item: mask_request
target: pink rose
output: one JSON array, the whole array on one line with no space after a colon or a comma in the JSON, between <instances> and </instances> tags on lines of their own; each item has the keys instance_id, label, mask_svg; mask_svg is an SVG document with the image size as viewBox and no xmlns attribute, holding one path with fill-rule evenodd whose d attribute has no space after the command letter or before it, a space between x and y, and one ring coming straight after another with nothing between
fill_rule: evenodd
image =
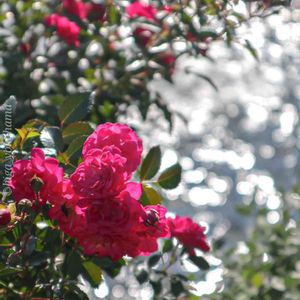
<instances>
[{"instance_id":1,"label":"pink rose","mask_svg":"<svg viewBox=\"0 0 300 300\"><path fill-rule=\"evenodd\" d=\"M56 27L57 31L57 33L64 41L70 45L75 45L73 46L79 47L80 43L79 40L80 28L76 23L72 22L67 18L57 14L52 14L45 17L45 22L47 26L52 26Z\"/></svg>"},{"instance_id":2,"label":"pink rose","mask_svg":"<svg viewBox=\"0 0 300 300\"><path fill-rule=\"evenodd\" d=\"M98 21L103 22L107 19L106 18L107 13L106 6L102 4L98 4L93 2L87 4L88 6L88 18L91 20L100 20Z\"/></svg>"},{"instance_id":3,"label":"pink rose","mask_svg":"<svg viewBox=\"0 0 300 300\"><path fill-rule=\"evenodd\" d=\"M32 201L37 200L41 203L45 203L47 200L50 201L59 193L59 187L63 180L63 169L59 167L58 161L54 158L46 158L41 148L33 148L31 152L31 160L17 160L14 164L12 170L12 176L9 183L14 199L18 202L25 198Z\"/></svg>"},{"instance_id":4,"label":"pink rose","mask_svg":"<svg viewBox=\"0 0 300 300\"><path fill-rule=\"evenodd\" d=\"M165 215L168 209L160 205L150 205L143 208L144 210L144 214L140 220L140 224L138 232L140 239L140 244L139 248L142 255L148 255L158 249L157 240L159 238L169 237L169 229Z\"/></svg>"},{"instance_id":5,"label":"pink rose","mask_svg":"<svg viewBox=\"0 0 300 300\"><path fill-rule=\"evenodd\" d=\"M140 26L141 27L137 27L133 32L133 36L135 37L137 44L138 44L143 47L145 47L151 42L154 32L147 28L144 28Z\"/></svg>"},{"instance_id":6,"label":"pink rose","mask_svg":"<svg viewBox=\"0 0 300 300\"><path fill-rule=\"evenodd\" d=\"M79 205L85 210L86 220L86 227L82 235L77 236L79 244L83 247L84 251L87 255L95 254L100 257L105 256L109 256L114 260L118 260L125 255L128 255L132 257L139 255L140 251L139 249L140 241L139 237L136 232L136 228L138 228L141 216L143 215L143 209L139 202L135 199L136 195L131 195L130 190L125 189L117 196L113 198L107 198L100 202L93 199L84 199L80 200Z\"/></svg>"},{"instance_id":7,"label":"pink rose","mask_svg":"<svg viewBox=\"0 0 300 300\"><path fill-rule=\"evenodd\" d=\"M161 53L158 58L158 62L167 69L168 69L170 75L172 75L173 74L175 70L175 66L176 58L173 53L167 52L165 53Z\"/></svg>"},{"instance_id":8,"label":"pink rose","mask_svg":"<svg viewBox=\"0 0 300 300\"><path fill-rule=\"evenodd\" d=\"M132 173L136 170L139 165L141 161L141 155L143 150L142 141L131 128L124 124L114 123L106 123L98 126L96 130L88 137L84 144L82 153L84 159L88 156L88 152L92 149L102 149L106 146L113 146L117 147L120 151L120 155L126 159L126 162L124 163L124 167L128 174Z\"/></svg>"},{"instance_id":9,"label":"pink rose","mask_svg":"<svg viewBox=\"0 0 300 300\"><path fill-rule=\"evenodd\" d=\"M49 211L49 217L54 220L58 222L60 229L69 235L74 238L80 234L81 234L85 226L85 218L84 209L78 206L78 202L80 198L76 195L71 184L70 180L64 180L60 187L60 193L56 195L56 197L52 199L51 204L53 205Z\"/></svg>"},{"instance_id":10,"label":"pink rose","mask_svg":"<svg viewBox=\"0 0 300 300\"><path fill-rule=\"evenodd\" d=\"M124 187L125 183L131 175L127 173L125 166L126 158L122 157L120 149L114 146L105 146L101 149L91 149L86 155L84 160L77 168L70 178L76 193L82 197L102 199L103 198L117 195Z\"/></svg>"},{"instance_id":11,"label":"pink rose","mask_svg":"<svg viewBox=\"0 0 300 300\"><path fill-rule=\"evenodd\" d=\"M80 1L74 0L63 0L63 6L66 11L70 14L76 15L77 16L81 19L85 19L87 16L89 8L88 4Z\"/></svg>"},{"instance_id":12,"label":"pink rose","mask_svg":"<svg viewBox=\"0 0 300 300\"><path fill-rule=\"evenodd\" d=\"M139 2L140 1L135 1L126 7L126 12L130 19L131 18L143 17L149 20L155 21L155 18L157 11L155 7L151 5L147 5Z\"/></svg>"},{"instance_id":13,"label":"pink rose","mask_svg":"<svg viewBox=\"0 0 300 300\"><path fill-rule=\"evenodd\" d=\"M176 216L175 219L169 218L167 219L170 232L171 236L177 238L179 242L183 244L188 250L191 255L195 255L194 248L200 249L205 252L209 252L210 248L206 240L206 237L204 233L205 228L200 226L192 221L192 219L188 217L184 217Z\"/></svg>"}]
</instances>

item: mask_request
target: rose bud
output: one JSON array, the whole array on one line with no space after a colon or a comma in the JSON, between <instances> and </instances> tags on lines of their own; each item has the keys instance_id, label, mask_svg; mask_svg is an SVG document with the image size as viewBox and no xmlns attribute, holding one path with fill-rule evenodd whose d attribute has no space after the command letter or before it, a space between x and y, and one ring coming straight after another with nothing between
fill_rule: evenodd
<instances>
[{"instance_id":1,"label":"rose bud","mask_svg":"<svg viewBox=\"0 0 300 300\"><path fill-rule=\"evenodd\" d=\"M8 224L11 220L11 214L9 210L5 208L1 209L0 210L0 225L3 226Z\"/></svg>"},{"instance_id":2,"label":"rose bud","mask_svg":"<svg viewBox=\"0 0 300 300\"><path fill-rule=\"evenodd\" d=\"M31 180L30 185L31 187L36 193L40 191L44 184L43 180L40 178L36 176L34 176Z\"/></svg>"},{"instance_id":3,"label":"rose bud","mask_svg":"<svg viewBox=\"0 0 300 300\"><path fill-rule=\"evenodd\" d=\"M157 211L153 209L150 210L146 212L146 217L144 221L145 226L154 226L159 220L159 215Z\"/></svg>"}]
</instances>

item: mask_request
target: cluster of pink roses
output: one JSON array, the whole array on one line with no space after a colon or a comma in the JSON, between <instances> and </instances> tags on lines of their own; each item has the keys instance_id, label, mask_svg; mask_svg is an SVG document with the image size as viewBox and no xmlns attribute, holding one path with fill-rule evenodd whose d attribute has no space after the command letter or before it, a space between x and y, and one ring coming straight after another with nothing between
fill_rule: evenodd
<instances>
[{"instance_id":1,"label":"cluster of pink roses","mask_svg":"<svg viewBox=\"0 0 300 300\"><path fill-rule=\"evenodd\" d=\"M66 17L55 13L45 17L45 22L47 26L52 26L56 28L58 36L60 36L67 44L72 45L79 47L80 43L79 41L80 27L76 23L71 21ZM106 11L105 7L103 5L94 3L87 3L75 0L63 0L63 7L66 12L70 14L78 17L82 20L89 18L93 19L96 18L100 21L102 21L105 19Z\"/></svg>"},{"instance_id":2,"label":"cluster of pink roses","mask_svg":"<svg viewBox=\"0 0 300 300\"><path fill-rule=\"evenodd\" d=\"M178 216L174 219L165 218L166 208L160 205L148 206L142 206L139 201L142 191L141 184L130 181L133 173L141 163L142 142L133 130L123 124L106 123L99 126L87 139L84 144L82 154L83 160L69 178L64 178L64 172L55 158L46 158L42 150L38 148L32 149L30 160L19 160L14 163L10 185L16 203L25 198L33 202L35 207L50 203L49 217L57 221L62 231L75 238L82 247L87 255L109 256L115 261L126 255L133 257L150 254L158 249L157 238L175 236L179 241L185 245L192 255L195 247L207 252L209 248L204 233L204 228L194 223L188 218L182 218Z\"/></svg>"},{"instance_id":3,"label":"cluster of pink roses","mask_svg":"<svg viewBox=\"0 0 300 300\"><path fill-rule=\"evenodd\" d=\"M151 27L151 23L154 25L159 26L157 15L159 10L154 6L145 4L139 1L135 1L126 6L126 15L131 20L138 18L142 18L148 22L142 23L138 22L137 26L133 30L133 35L135 38L138 45L143 48L151 45L154 40L155 33ZM76 16L82 20L91 19L95 19L103 23L106 19L107 10L105 5L99 4L83 2L78 0L63 0L63 8L65 12ZM55 27L58 35L68 44L78 47L80 44L79 40L80 28L75 22L70 21L67 17L55 13L45 17L45 21L46 25ZM170 67L170 71L172 74L175 61L175 56L170 52L162 52L158 60L158 61L166 66ZM163 6L161 10L167 13L172 11L171 6Z\"/></svg>"}]
</instances>

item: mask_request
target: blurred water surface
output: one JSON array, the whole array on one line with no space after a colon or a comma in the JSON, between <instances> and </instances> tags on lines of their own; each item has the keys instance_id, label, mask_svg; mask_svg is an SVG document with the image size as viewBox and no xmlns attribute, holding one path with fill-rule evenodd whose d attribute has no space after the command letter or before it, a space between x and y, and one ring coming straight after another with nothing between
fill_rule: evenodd
<instances>
[{"instance_id":1,"label":"blurred water surface","mask_svg":"<svg viewBox=\"0 0 300 300\"><path fill-rule=\"evenodd\" d=\"M240 29L242 36L248 39L257 50L260 59L258 63L244 48L235 46L232 50L222 43L213 45L209 53L214 62L202 59L181 58L178 63L173 84L156 80L151 84L151 90L160 92L173 110L179 112L188 120L186 124L177 116L172 134L168 130L168 124L155 108L151 112L147 122L142 122L134 106L127 118L119 120L137 127L145 142L145 149L158 144L162 145L164 151L163 168L179 160L183 167L183 181L177 189L168 193L170 211L183 215L189 215L206 227L208 236L215 238L225 237L229 243L244 239L253 222L250 218L242 217L236 213L236 204L247 203L253 198L259 206L264 204L271 210L267 217L269 223L274 224L279 221L281 201L278 192L279 188L290 190L299 178L300 124L299 120L300 98L300 12L294 9L293 13L286 11L264 20L253 19L249 25ZM141 290L125 269L112 287L110 299L132 299L149 300L152 296L151 288L147 285ZM200 295L213 293L222 279L223 273L220 260L212 256L207 256L211 264L216 267L197 283L195 294ZM219 88L218 93L204 80L192 74L185 74L186 67L196 72L209 76ZM95 300L107 297L109 290L105 281L96 292ZM197 272L191 263L186 262L183 266L177 266L188 272Z\"/></svg>"}]
</instances>

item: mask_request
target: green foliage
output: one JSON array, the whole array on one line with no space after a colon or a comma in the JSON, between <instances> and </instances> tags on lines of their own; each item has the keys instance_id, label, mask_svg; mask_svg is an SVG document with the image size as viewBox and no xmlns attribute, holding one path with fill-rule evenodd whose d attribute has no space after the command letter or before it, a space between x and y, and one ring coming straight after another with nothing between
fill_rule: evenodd
<instances>
[{"instance_id":1,"label":"green foliage","mask_svg":"<svg viewBox=\"0 0 300 300\"><path fill-rule=\"evenodd\" d=\"M170 167L164 171L162 173L159 177L158 179L158 183L162 188L167 189L172 189L177 187L180 182L182 169L179 163L176 164Z\"/></svg>"},{"instance_id":2,"label":"green foliage","mask_svg":"<svg viewBox=\"0 0 300 300\"><path fill-rule=\"evenodd\" d=\"M227 249L223 255L219 252L222 257L224 265L227 271L224 279L225 289L219 294L211 295L206 299L228 300L232 299L241 300L245 299L254 300L258 299L265 300L281 299L284 300L295 300L299 298L300 287L299 282L300 246L300 237L298 228L300 223L299 214L299 195L295 194L286 194L281 198L282 206L280 209L280 220L274 224L267 223L267 215L273 212L265 207L258 207L252 203L243 208L239 206L239 211L244 215L254 215L256 219L256 223L249 238L244 241L239 242L237 246L232 248Z\"/></svg>"},{"instance_id":3,"label":"green foliage","mask_svg":"<svg viewBox=\"0 0 300 300\"><path fill-rule=\"evenodd\" d=\"M141 181L146 180L152 179L156 174L159 170L161 162L161 151L159 145L155 147L151 148L143 161L142 166L141 165L140 177Z\"/></svg>"}]
</instances>

